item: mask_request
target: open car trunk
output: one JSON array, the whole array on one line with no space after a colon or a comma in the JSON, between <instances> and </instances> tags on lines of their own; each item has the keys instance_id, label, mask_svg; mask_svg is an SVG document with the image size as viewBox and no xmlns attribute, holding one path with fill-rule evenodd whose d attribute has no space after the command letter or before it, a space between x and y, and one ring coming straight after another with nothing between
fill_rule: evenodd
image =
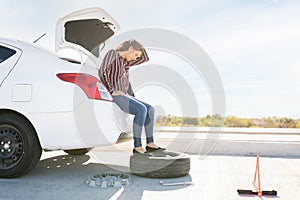
<instances>
[{"instance_id":1,"label":"open car trunk","mask_svg":"<svg viewBox=\"0 0 300 200\"><path fill-rule=\"evenodd\" d=\"M120 28L119 24L107 13L102 9L97 7L95 8L89 8L73 12L68 15L64 17L59 19L56 26L56 33L55 48L57 52L65 48L72 48L79 52L92 57L92 59L98 59L100 51L100 46L107 40L114 35L116 31Z\"/></svg>"}]
</instances>

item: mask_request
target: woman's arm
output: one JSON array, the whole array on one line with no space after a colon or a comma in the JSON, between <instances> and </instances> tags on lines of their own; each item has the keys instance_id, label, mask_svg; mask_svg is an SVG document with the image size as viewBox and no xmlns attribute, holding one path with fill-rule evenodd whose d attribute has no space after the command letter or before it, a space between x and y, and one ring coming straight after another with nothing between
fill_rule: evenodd
<instances>
[{"instance_id":1,"label":"woman's arm","mask_svg":"<svg viewBox=\"0 0 300 200\"><path fill-rule=\"evenodd\" d=\"M129 83L127 93L131 96L135 97L135 95L130 82Z\"/></svg>"},{"instance_id":2,"label":"woman's arm","mask_svg":"<svg viewBox=\"0 0 300 200\"><path fill-rule=\"evenodd\" d=\"M130 66L133 66L138 65L142 63L147 62L149 59L148 55L145 49L140 50L142 51L142 52L141 56L136 59L137 60L131 61L128 62Z\"/></svg>"}]
</instances>

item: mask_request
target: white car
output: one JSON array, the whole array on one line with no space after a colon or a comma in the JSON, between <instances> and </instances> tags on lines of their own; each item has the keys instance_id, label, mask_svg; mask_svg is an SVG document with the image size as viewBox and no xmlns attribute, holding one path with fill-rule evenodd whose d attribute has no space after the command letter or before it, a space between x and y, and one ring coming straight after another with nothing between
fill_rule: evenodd
<instances>
[{"instance_id":1,"label":"white car","mask_svg":"<svg viewBox=\"0 0 300 200\"><path fill-rule=\"evenodd\" d=\"M32 43L15 40L0 38L0 177L9 178L20 176L30 171L36 165L40 158L42 150L70 150L69 153L80 154L86 153L91 148L116 143L121 133L131 131L130 119L114 105L110 94L103 85L98 77L99 58L100 46L119 29L119 25L110 15L100 8L90 8L71 13L57 21L56 34L56 51L60 52L66 49L72 49L80 55L81 61L75 61L69 58L62 58ZM82 59L88 55L87 59Z\"/></svg>"}]
</instances>

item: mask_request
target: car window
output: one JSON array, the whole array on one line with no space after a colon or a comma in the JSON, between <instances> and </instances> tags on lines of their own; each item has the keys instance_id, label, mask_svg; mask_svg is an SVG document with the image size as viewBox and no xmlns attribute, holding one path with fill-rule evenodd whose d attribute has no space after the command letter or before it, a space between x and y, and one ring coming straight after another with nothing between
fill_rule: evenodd
<instances>
[{"instance_id":1,"label":"car window","mask_svg":"<svg viewBox=\"0 0 300 200\"><path fill-rule=\"evenodd\" d=\"M14 50L0 45L0 63L1 63L7 59L15 54L17 52Z\"/></svg>"}]
</instances>

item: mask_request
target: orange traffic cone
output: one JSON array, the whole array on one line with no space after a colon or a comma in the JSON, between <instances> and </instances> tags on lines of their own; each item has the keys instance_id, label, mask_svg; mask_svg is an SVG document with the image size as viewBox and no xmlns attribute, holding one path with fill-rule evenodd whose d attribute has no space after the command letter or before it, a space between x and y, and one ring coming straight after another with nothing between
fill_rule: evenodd
<instances>
[{"instance_id":1,"label":"orange traffic cone","mask_svg":"<svg viewBox=\"0 0 300 200\"><path fill-rule=\"evenodd\" d=\"M252 183L254 190L248 190L238 189L237 191L239 195L242 194L251 194L258 195L260 198L263 195L277 195L277 191L273 190L271 191L262 191L261 188L260 178L259 161L259 155L257 155L256 166L254 175L254 179Z\"/></svg>"}]
</instances>

